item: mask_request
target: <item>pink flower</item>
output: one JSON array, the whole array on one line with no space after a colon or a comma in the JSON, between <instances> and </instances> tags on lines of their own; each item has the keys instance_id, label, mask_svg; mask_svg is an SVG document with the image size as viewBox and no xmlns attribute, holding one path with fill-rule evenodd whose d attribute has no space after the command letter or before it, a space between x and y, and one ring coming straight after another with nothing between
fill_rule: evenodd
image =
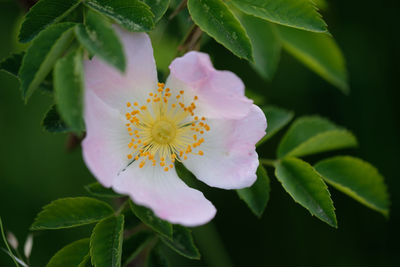
<instances>
[{"instance_id":1,"label":"pink flower","mask_svg":"<svg viewBox=\"0 0 400 267\"><path fill-rule=\"evenodd\" d=\"M197 226L208 222L215 216L216 208L199 191L189 187L178 177L173 162L180 161L200 180L211 186L226 189L237 189L251 186L256 179L256 170L258 166L258 156L255 150L255 143L265 135L266 119L262 111L244 96L244 84L236 75L228 71L215 70L207 54L196 52L190 52L180 58L175 59L170 66L170 75L165 85L158 83L155 62L149 36L143 33L130 33L117 29L124 46L127 62L127 70L124 75L96 58L85 61L85 74L86 84L84 117L86 124L87 135L82 144L84 159L88 167L101 184L106 187L111 187L117 192L129 195L135 203L151 208L157 216L172 223L176 223L188 226Z\"/></svg>"}]
</instances>

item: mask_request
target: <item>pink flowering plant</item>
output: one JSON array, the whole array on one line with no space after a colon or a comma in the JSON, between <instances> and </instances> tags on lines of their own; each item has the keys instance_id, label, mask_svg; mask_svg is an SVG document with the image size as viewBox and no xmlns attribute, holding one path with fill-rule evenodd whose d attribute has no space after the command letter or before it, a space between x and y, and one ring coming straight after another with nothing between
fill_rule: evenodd
<instances>
[{"instance_id":1,"label":"pink flowering plant","mask_svg":"<svg viewBox=\"0 0 400 267\"><path fill-rule=\"evenodd\" d=\"M1 67L19 78L25 102L35 90L47 90L54 96L54 103L43 120L44 129L50 132L66 132L82 147L83 160L96 181L85 187L91 196L58 199L44 207L31 226L32 231L68 228L94 224L90 235L65 246L50 259L48 266L167 266L164 246L194 261L202 255L194 243L190 228L210 223L216 215L223 216L225 212L208 199L206 186L235 191L257 217L261 217L268 203L270 190L270 176L274 176L293 199L317 218L337 229L335 210L327 184L386 216L389 212L388 194L382 177L371 164L352 156L333 156L311 164L303 160L305 156L357 146L357 140L351 132L320 116L306 116L297 118L282 137L278 145L275 159L268 159L255 151L292 120L293 112L270 105L257 106L245 92L245 85L235 72L215 68L209 54L199 51L204 43L216 41L238 57L250 62L249 67L265 79L271 79L276 69L282 44L307 66L344 92L348 91L344 58L312 1L279 1L282 5L275 5L273 1L205 0L172 1L106 0L40 0L29 10L20 30L19 41L32 43L24 53L13 55L1 63ZM172 22L180 26L173 27L176 36L182 36L181 42L167 51L157 51L159 42L169 42L164 33ZM29 266L29 255L19 255L16 241L8 241L4 238L9 254L16 265ZM313 53L312 46L329 47L334 55L331 59Z\"/></svg>"}]
</instances>

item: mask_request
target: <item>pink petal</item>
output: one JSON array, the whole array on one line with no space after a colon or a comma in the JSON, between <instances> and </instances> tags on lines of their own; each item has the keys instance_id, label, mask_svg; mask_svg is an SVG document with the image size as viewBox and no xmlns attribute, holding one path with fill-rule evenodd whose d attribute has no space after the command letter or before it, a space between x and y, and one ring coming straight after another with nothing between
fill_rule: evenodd
<instances>
[{"instance_id":1,"label":"pink petal","mask_svg":"<svg viewBox=\"0 0 400 267\"><path fill-rule=\"evenodd\" d=\"M134 162L123 172L118 176L113 185L113 189L117 192L129 195L134 202L152 209L155 214L160 218L170 222L187 226L196 226L204 224L208 222L215 216L216 210L210 201L207 200L201 192L187 186L178 176L174 168L168 171L164 171L160 166L153 166L149 162L142 168L138 168L138 162Z\"/></svg>"},{"instance_id":2,"label":"pink petal","mask_svg":"<svg viewBox=\"0 0 400 267\"><path fill-rule=\"evenodd\" d=\"M95 94L89 90L85 90L85 110L84 115L87 134L82 143L83 157L86 164L90 170L103 186L110 187L117 175L128 163L127 155L129 154L129 149L127 145L130 141L130 137L126 128L124 118L118 110L110 108L110 106L106 104Z\"/></svg>"},{"instance_id":3,"label":"pink petal","mask_svg":"<svg viewBox=\"0 0 400 267\"><path fill-rule=\"evenodd\" d=\"M198 104L201 115L210 118L232 118L236 119L244 117L249 111L252 105L252 101L244 96L244 84L236 75L228 71L221 71L215 70L207 54L198 52L189 52L182 57L176 59L171 63L170 68L171 73L167 81L167 86L172 89L189 91L190 95L198 95Z\"/></svg>"},{"instance_id":4,"label":"pink petal","mask_svg":"<svg viewBox=\"0 0 400 267\"><path fill-rule=\"evenodd\" d=\"M92 60L86 60L84 64L85 68L85 76L86 90L92 90L107 104L117 109L122 109L127 101L144 103L149 92L157 89L157 73L150 39L148 35L144 33L131 33L116 27L115 28L123 44L127 62L126 74L121 73L113 67L94 57Z\"/></svg>"},{"instance_id":5,"label":"pink petal","mask_svg":"<svg viewBox=\"0 0 400 267\"><path fill-rule=\"evenodd\" d=\"M204 156L194 155L189 155L187 160L183 161L184 165L200 180L211 186L226 189L237 189L247 187L252 185L256 179L256 170L258 166L258 156L255 150L255 144L264 136L267 125L264 113L256 106L253 104L251 110L246 117L239 120L231 120L215 119L207 122L211 128L209 132L205 132L203 136L205 140L203 144L198 149L204 152Z\"/></svg>"}]
</instances>

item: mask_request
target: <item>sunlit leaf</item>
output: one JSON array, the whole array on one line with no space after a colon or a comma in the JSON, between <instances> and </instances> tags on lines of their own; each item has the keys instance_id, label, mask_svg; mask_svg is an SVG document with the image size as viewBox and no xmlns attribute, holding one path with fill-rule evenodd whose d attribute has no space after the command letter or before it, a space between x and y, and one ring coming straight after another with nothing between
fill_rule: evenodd
<instances>
[{"instance_id":1,"label":"sunlit leaf","mask_svg":"<svg viewBox=\"0 0 400 267\"><path fill-rule=\"evenodd\" d=\"M120 25L128 30L133 31L150 31L154 26L153 18L154 16L150 9L151 8L141 1L137 0L112 0L114 1L106 0L87 0L83 3L89 7L116 21Z\"/></svg>"},{"instance_id":2,"label":"sunlit leaf","mask_svg":"<svg viewBox=\"0 0 400 267\"><path fill-rule=\"evenodd\" d=\"M315 171L313 167L307 163L299 159L293 158L285 158L277 163L276 166L275 175L285 189L297 203L308 209L310 213L331 226L337 228L337 223L333 203L326 185L323 181L319 173Z\"/></svg>"},{"instance_id":3,"label":"sunlit leaf","mask_svg":"<svg viewBox=\"0 0 400 267\"><path fill-rule=\"evenodd\" d=\"M33 39L39 32L43 30L48 26L63 19L67 15L79 5L82 0L40 0L32 7L26 15L19 34L19 40L22 42L27 42Z\"/></svg>"},{"instance_id":4,"label":"sunlit leaf","mask_svg":"<svg viewBox=\"0 0 400 267\"><path fill-rule=\"evenodd\" d=\"M326 24L317 10L313 2L309 0L230 0L233 4L244 12L272 22L292 27L315 32L327 32Z\"/></svg>"},{"instance_id":5,"label":"sunlit leaf","mask_svg":"<svg viewBox=\"0 0 400 267\"><path fill-rule=\"evenodd\" d=\"M223 45L233 53L240 58L244 58L251 61L253 60L252 47L251 42L244 29L236 18L228 8L225 3L220 0L188 0L188 9L194 21L200 28L202 30L215 39L215 40Z\"/></svg>"},{"instance_id":6,"label":"sunlit leaf","mask_svg":"<svg viewBox=\"0 0 400 267\"><path fill-rule=\"evenodd\" d=\"M79 226L96 222L111 215L114 211L107 203L93 198L83 197L77 197L73 198L65 198L56 200L45 206L41 212L37 216L30 230L54 229L67 228Z\"/></svg>"},{"instance_id":7,"label":"sunlit leaf","mask_svg":"<svg viewBox=\"0 0 400 267\"><path fill-rule=\"evenodd\" d=\"M360 159L348 156L339 156L320 161L315 165L315 169L321 174L324 180L334 187L370 208L382 213L383 215L388 216L389 214L389 206L390 204L388 192L382 176L372 165Z\"/></svg>"},{"instance_id":8,"label":"sunlit leaf","mask_svg":"<svg viewBox=\"0 0 400 267\"><path fill-rule=\"evenodd\" d=\"M280 142L277 152L278 157L291 156L303 156L328 151L352 147L357 146L357 141L354 135L350 132L334 124L328 120L317 116L312 116L308 117L302 117L297 119L291 126Z\"/></svg>"}]
</instances>

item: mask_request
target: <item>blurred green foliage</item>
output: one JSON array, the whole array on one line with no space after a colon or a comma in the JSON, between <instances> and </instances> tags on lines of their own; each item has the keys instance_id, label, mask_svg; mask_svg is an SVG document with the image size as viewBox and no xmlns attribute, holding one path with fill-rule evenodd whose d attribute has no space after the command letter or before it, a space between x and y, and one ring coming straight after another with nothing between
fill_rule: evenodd
<instances>
[{"instance_id":1,"label":"blurred green foliage","mask_svg":"<svg viewBox=\"0 0 400 267\"><path fill-rule=\"evenodd\" d=\"M273 82L266 82L244 61L238 59L216 42L207 39L201 49L210 54L216 67L220 69L231 69L243 79L251 95L255 95L259 104L273 104L295 111L296 115L319 114L353 131L358 138L361 147L353 154L374 164L385 177L392 196L392 206L389 220L331 188L331 193L336 206L339 228L333 229L310 216L305 210L290 199L275 179L271 177L271 197L262 219L257 219L234 192L208 188L205 195L216 205L219 211L214 221L228 255L235 266L395 266L398 252L396 233L400 220L400 199L396 191L400 184L398 172L400 134L398 98L399 94L397 82L400 39L397 33L395 17L400 4L393 0L373 4L339 0L327 2L329 7L324 13L329 29L346 56L350 79L350 94L345 96L333 87L292 58L284 53ZM80 149L66 150L72 138L65 134L52 134L42 131L40 121L53 102L50 96L43 92L33 95L28 105L24 105L16 79L0 71L0 180L0 214L6 229L15 233L21 244L25 240L30 225L42 206L58 198L87 195L83 186L95 181L82 161ZM32 266L43 266L55 252L71 242L90 235L90 227L42 232L35 233L32 255ZM17 31L24 11L15 0L2 0L0 4L0 58L4 58L11 52L21 51L23 45L17 43ZM174 31L174 25L165 26L165 17L159 27L166 27L162 38L155 34L154 43L156 57L160 62L164 76L170 59L174 57L179 40ZM189 261L172 253L172 266L207 266L209 252L199 261ZM273 157L278 138L273 138L260 148L263 154ZM200 251L206 250L201 228L194 231ZM4 253L0 252L0 266L12 266L12 260ZM315 162L320 157L308 157L308 162ZM221 246L218 241L213 246ZM273 170L267 169L271 176Z\"/></svg>"}]
</instances>

